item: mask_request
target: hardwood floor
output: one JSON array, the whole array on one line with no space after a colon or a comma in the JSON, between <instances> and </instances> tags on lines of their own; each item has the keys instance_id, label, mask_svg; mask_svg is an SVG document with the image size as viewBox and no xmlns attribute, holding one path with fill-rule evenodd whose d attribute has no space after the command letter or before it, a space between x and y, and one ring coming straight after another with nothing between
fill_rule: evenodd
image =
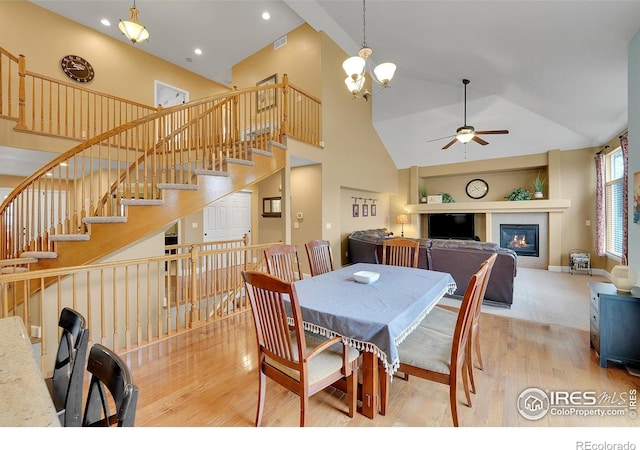
<instances>
[{"instance_id":1,"label":"hardwood floor","mask_svg":"<svg viewBox=\"0 0 640 450\"><path fill-rule=\"evenodd\" d=\"M625 369L618 367L600 368L594 351L589 346L589 332L570 328L484 314L481 320L482 347L485 371L475 370L478 393L472 397L473 407L459 406L460 425L464 427L636 427L640 422L640 418L631 418L628 409L622 416L586 417L573 413L569 415L546 414L541 420L531 421L521 416L516 406L518 397L523 390L534 386L545 391L595 392L597 396L610 395L617 402L623 397L628 405L630 390L640 391L640 378L629 375ZM251 314L245 314L220 321L123 356L133 371L134 379L140 390L136 420L136 427L254 427L257 399L256 343ZM311 427L452 427L447 386L414 378L407 381L395 377L391 385L388 414L371 420L359 414L349 420L345 400L340 392L333 389L321 392L311 398L307 421ZM298 398L268 379L263 427L296 427L298 423ZM460 388L459 400L465 402Z\"/></svg>"}]
</instances>

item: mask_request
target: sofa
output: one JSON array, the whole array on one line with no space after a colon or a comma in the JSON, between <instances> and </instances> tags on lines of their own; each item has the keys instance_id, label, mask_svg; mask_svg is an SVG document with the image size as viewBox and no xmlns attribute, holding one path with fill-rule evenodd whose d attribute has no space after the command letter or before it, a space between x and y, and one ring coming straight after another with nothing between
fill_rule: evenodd
<instances>
[{"instance_id":1,"label":"sofa","mask_svg":"<svg viewBox=\"0 0 640 450\"><path fill-rule=\"evenodd\" d=\"M418 264L419 268L450 273L456 282L457 290L451 297L462 298L469 279L478 269L483 261L492 253L498 253L487 287L483 304L510 308L513 302L513 294L514 280L517 274L517 254L511 249L501 248L497 243L466 240L424 239L417 239L420 243ZM381 260L383 241L395 237L386 228L354 231L348 236L348 251L350 263L364 262L378 264Z\"/></svg>"}]
</instances>

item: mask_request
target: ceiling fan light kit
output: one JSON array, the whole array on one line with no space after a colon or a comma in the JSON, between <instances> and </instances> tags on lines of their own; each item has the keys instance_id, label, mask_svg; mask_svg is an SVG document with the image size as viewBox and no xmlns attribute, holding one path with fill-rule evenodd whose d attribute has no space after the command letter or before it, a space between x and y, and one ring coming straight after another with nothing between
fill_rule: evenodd
<instances>
[{"instance_id":1,"label":"ceiling fan light kit","mask_svg":"<svg viewBox=\"0 0 640 450\"><path fill-rule=\"evenodd\" d=\"M467 86L471 81L467 79L463 79L462 81L464 85L464 125L456 129L456 134L452 140L445 145L442 149L445 150L447 149L456 142L460 142L466 144L472 140L481 145L486 145L489 143L477 136L479 135L486 134L508 134L509 130L494 130L476 131L473 126L467 125L466 120L466 109L467 103L466 92Z\"/></svg>"}]
</instances>

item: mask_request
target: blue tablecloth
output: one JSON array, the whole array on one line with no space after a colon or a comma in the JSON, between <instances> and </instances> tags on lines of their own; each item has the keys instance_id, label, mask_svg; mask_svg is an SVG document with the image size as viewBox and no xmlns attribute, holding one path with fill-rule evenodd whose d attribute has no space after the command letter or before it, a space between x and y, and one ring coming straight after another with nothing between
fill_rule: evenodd
<instances>
[{"instance_id":1,"label":"blue tablecloth","mask_svg":"<svg viewBox=\"0 0 640 450\"><path fill-rule=\"evenodd\" d=\"M397 347L415 328L446 293L452 294L456 289L455 281L448 273L394 266L359 263L314 277L308 277L294 283L301 307L305 329L329 337L340 335L345 343L363 351L375 352L383 363L388 374L392 375L399 367L398 351ZM368 271L380 273L379 280L371 284L363 284L355 281L352 274L358 271Z\"/></svg>"}]
</instances>

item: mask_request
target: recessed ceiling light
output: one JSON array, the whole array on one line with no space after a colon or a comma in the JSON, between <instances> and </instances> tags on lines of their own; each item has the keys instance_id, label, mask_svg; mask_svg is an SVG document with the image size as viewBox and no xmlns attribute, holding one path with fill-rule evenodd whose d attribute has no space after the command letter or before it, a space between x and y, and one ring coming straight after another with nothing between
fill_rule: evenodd
<instances>
[{"instance_id":1,"label":"recessed ceiling light","mask_svg":"<svg viewBox=\"0 0 640 450\"><path fill-rule=\"evenodd\" d=\"M109 20L105 18L101 20L101 23L105 26L110 26L111 24Z\"/></svg>"},{"instance_id":2,"label":"recessed ceiling light","mask_svg":"<svg viewBox=\"0 0 640 450\"><path fill-rule=\"evenodd\" d=\"M262 18L265 20L269 20L270 18L270 14L266 11L262 13Z\"/></svg>"},{"instance_id":3,"label":"recessed ceiling light","mask_svg":"<svg viewBox=\"0 0 640 450\"><path fill-rule=\"evenodd\" d=\"M200 55L202 54L202 50L200 48L196 48L194 51L195 54Z\"/></svg>"}]
</instances>

